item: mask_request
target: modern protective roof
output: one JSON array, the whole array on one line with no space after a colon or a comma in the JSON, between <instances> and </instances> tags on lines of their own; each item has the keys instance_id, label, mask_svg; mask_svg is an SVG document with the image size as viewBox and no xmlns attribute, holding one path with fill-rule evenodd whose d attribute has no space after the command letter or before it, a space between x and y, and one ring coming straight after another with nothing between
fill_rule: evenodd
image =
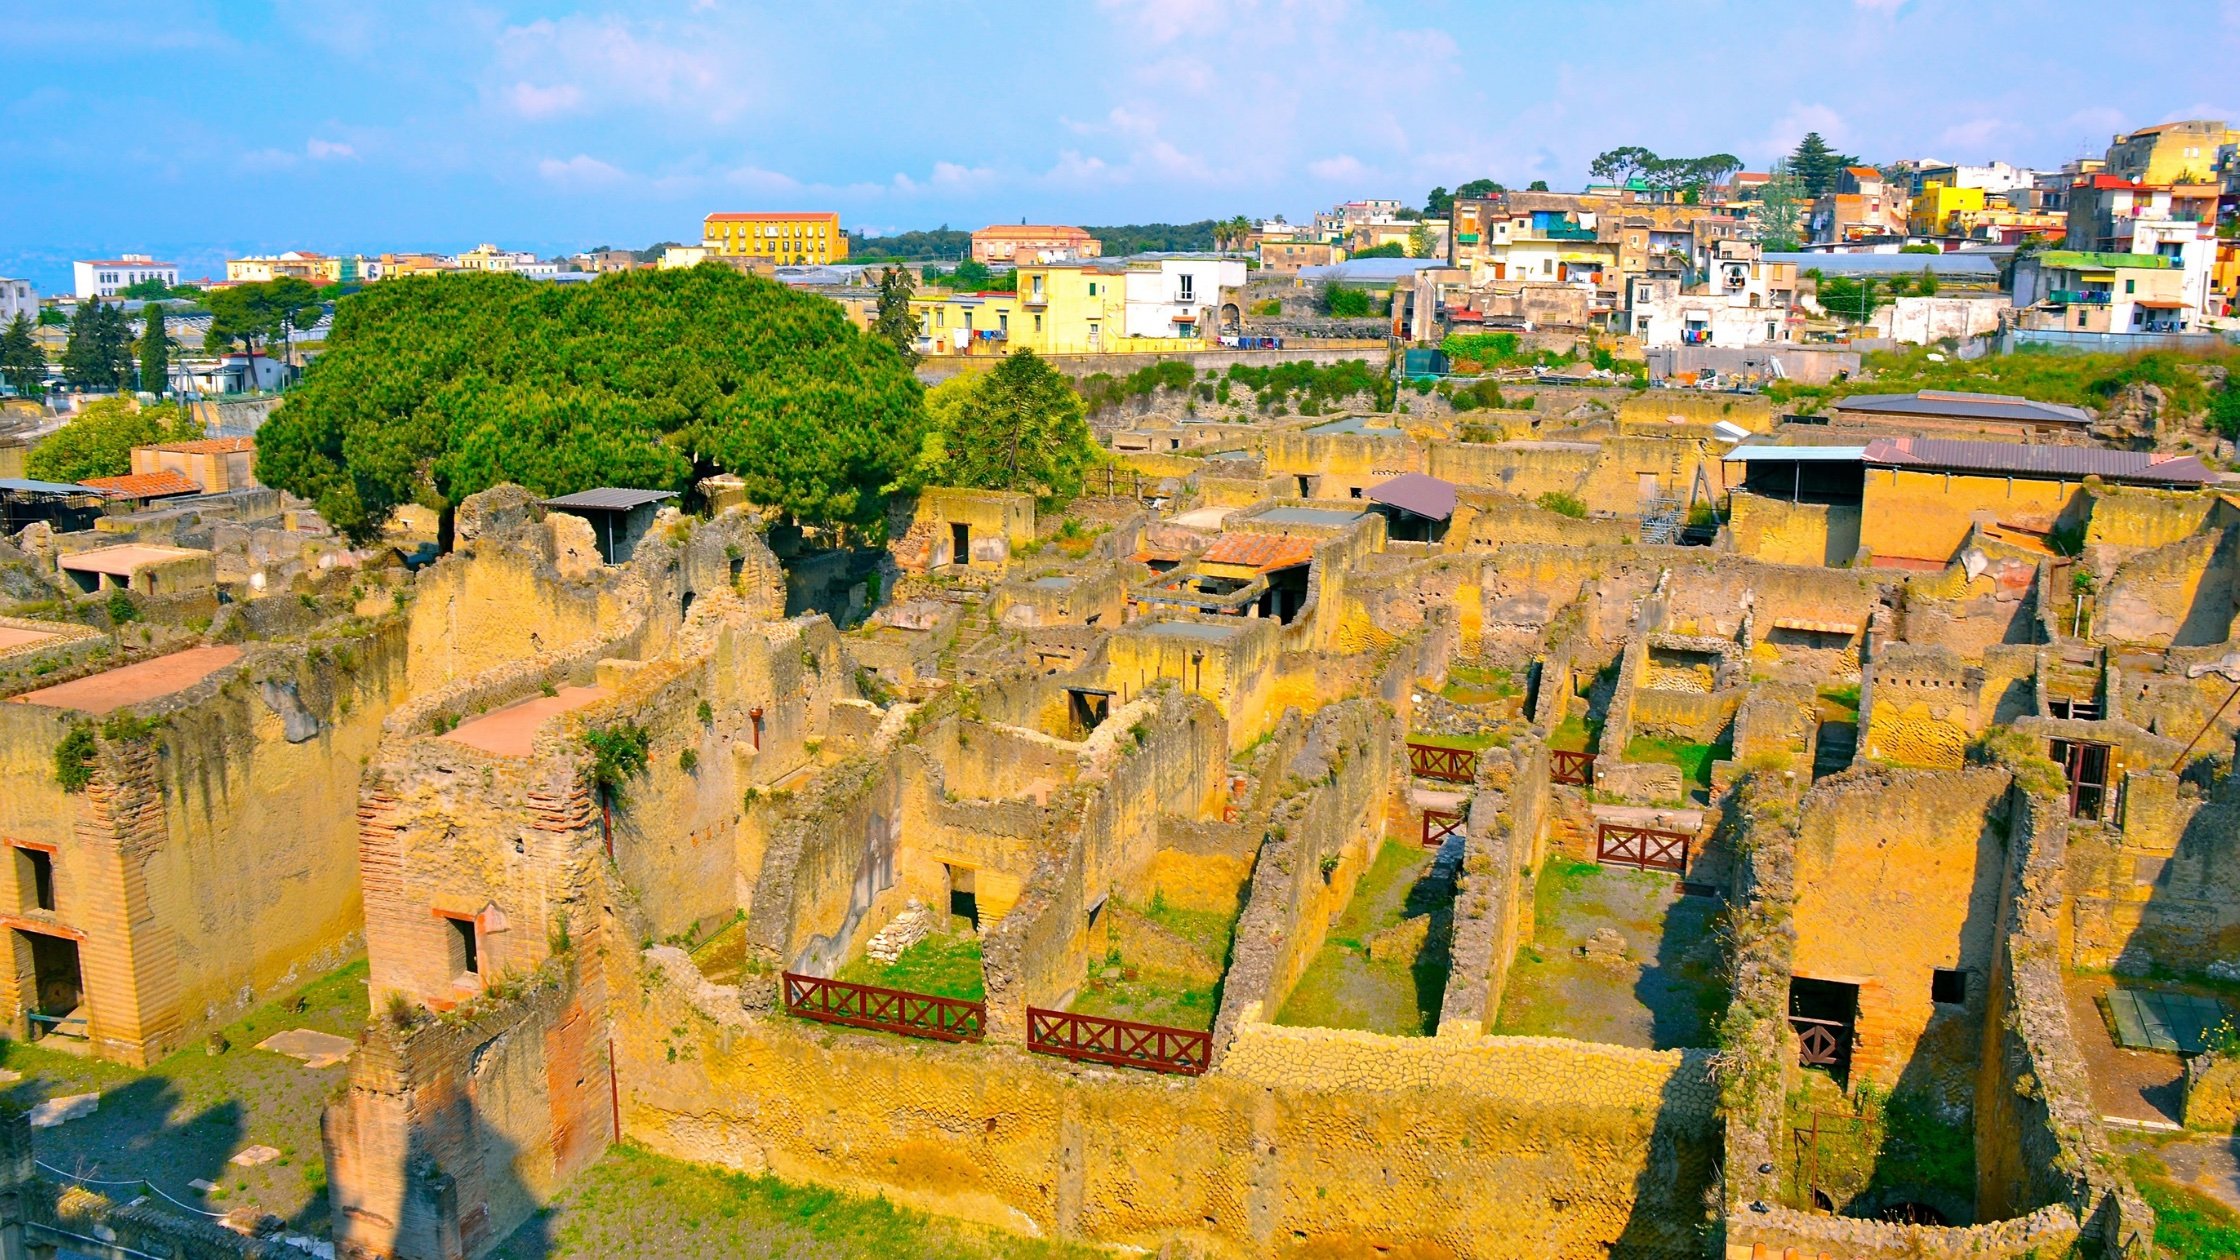
<instances>
[{"instance_id":1,"label":"modern protective roof","mask_svg":"<svg viewBox=\"0 0 2240 1260\"><path fill-rule=\"evenodd\" d=\"M1307 434L1317 436L1358 435L1373 437L1402 438L1407 436L1401 429L1387 425L1374 424L1369 416L1353 415L1309 426L1302 431Z\"/></svg>"},{"instance_id":2,"label":"modern protective roof","mask_svg":"<svg viewBox=\"0 0 2240 1260\"><path fill-rule=\"evenodd\" d=\"M580 509L617 511L628 511L654 502L677 497L674 492L615 487L602 487L539 501L542 506L566 511Z\"/></svg>"},{"instance_id":3,"label":"modern protective roof","mask_svg":"<svg viewBox=\"0 0 2240 1260\"><path fill-rule=\"evenodd\" d=\"M2040 269L2057 270L2168 269L2173 260L2154 254L2060 250L2051 250L2038 255Z\"/></svg>"},{"instance_id":4,"label":"modern protective roof","mask_svg":"<svg viewBox=\"0 0 2240 1260\"><path fill-rule=\"evenodd\" d=\"M2195 457L2088 447L1907 437L1879 439L1867 444L1863 461L1870 466L2017 475L2043 479L2097 476L2109 481L2148 485L2197 487L2215 482L2218 478Z\"/></svg>"},{"instance_id":5,"label":"modern protective roof","mask_svg":"<svg viewBox=\"0 0 2240 1260\"><path fill-rule=\"evenodd\" d=\"M1737 447L1729 451L1722 459L1732 462L1861 462L1867 448L1862 445L1836 446L1801 446L1752 445Z\"/></svg>"},{"instance_id":6,"label":"modern protective roof","mask_svg":"<svg viewBox=\"0 0 2240 1260\"><path fill-rule=\"evenodd\" d=\"M1432 520L1446 520L1452 515L1457 499L1456 488L1452 483L1425 474L1410 472L1368 488L1365 492L1367 498Z\"/></svg>"},{"instance_id":7,"label":"modern protective roof","mask_svg":"<svg viewBox=\"0 0 2240 1260\"><path fill-rule=\"evenodd\" d=\"M1934 390L1924 390L1909 394L1855 395L1838 400L1834 405L1838 411L1877 415L1926 416L2024 423L2054 423L2081 426L2089 425L2092 415L2078 407L2039 402L2017 396Z\"/></svg>"},{"instance_id":8,"label":"modern protective roof","mask_svg":"<svg viewBox=\"0 0 2240 1260\"><path fill-rule=\"evenodd\" d=\"M16 478L0 478L0 492L7 492L54 495L99 495L100 491L85 485Z\"/></svg>"},{"instance_id":9,"label":"modern protective roof","mask_svg":"<svg viewBox=\"0 0 2240 1260\"><path fill-rule=\"evenodd\" d=\"M1349 524L1361 516L1360 512L1342 509L1286 506L1273 508L1259 513L1251 519L1267 524L1336 528Z\"/></svg>"}]
</instances>

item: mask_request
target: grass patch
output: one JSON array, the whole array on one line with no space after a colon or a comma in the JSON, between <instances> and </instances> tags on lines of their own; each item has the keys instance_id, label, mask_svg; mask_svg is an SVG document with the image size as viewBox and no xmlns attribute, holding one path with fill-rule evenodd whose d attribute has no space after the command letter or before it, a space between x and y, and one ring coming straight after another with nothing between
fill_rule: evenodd
<instances>
[{"instance_id":1,"label":"grass patch","mask_svg":"<svg viewBox=\"0 0 2240 1260\"><path fill-rule=\"evenodd\" d=\"M1581 713L1574 712L1567 715L1549 734L1549 747L1556 750L1580 752L1594 751L1598 746L1602 723L1591 720Z\"/></svg>"},{"instance_id":2,"label":"grass patch","mask_svg":"<svg viewBox=\"0 0 2240 1260\"><path fill-rule=\"evenodd\" d=\"M1170 972L1135 968L1119 962L1092 968L1091 975L1069 1009L1078 1013L1193 1030L1211 1030L1218 1007L1218 985ZM1104 974L1116 970L1118 975Z\"/></svg>"},{"instance_id":3,"label":"grass patch","mask_svg":"<svg viewBox=\"0 0 2240 1260\"><path fill-rule=\"evenodd\" d=\"M1724 741L1716 745L1692 743L1646 736L1635 736L1627 743L1622 759L1632 762L1669 764L1677 766L1688 783L1699 789L1709 790L1711 763L1732 757L1732 745Z\"/></svg>"},{"instance_id":4,"label":"grass patch","mask_svg":"<svg viewBox=\"0 0 2240 1260\"><path fill-rule=\"evenodd\" d=\"M1449 668L1446 682L1438 693L1448 700L1460 704L1482 704L1522 695L1522 689L1515 681L1511 670L1493 667L1456 665Z\"/></svg>"},{"instance_id":5,"label":"grass patch","mask_svg":"<svg viewBox=\"0 0 2240 1260\"><path fill-rule=\"evenodd\" d=\"M1430 878L1433 853L1420 847L1386 841L1358 882L1355 892L1273 1022L1290 1026L1352 1028L1392 1035L1432 1035L1435 1031L1450 964L1447 943L1453 891L1450 881ZM1425 945L1413 960L1369 958L1368 941L1379 933L1417 915L1430 917Z\"/></svg>"},{"instance_id":6,"label":"grass patch","mask_svg":"<svg viewBox=\"0 0 2240 1260\"><path fill-rule=\"evenodd\" d=\"M1552 1036L1649 1048L1710 1045L1729 996L1720 948L1719 902L1677 895L1670 874L1603 867L1557 855L1544 862L1533 883L1533 937L1521 944L1511 965L1494 1032L1505 1035ZM1614 959L1599 942L1614 930L1625 939L1626 955Z\"/></svg>"},{"instance_id":7,"label":"grass patch","mask_svg":"<svg viewBox=\"0 0 2240 1260\"><path fill-rule=\"evenodd\" d=\"M1799 403L1809 409L1855 393L1900 393L1923 389L1944 389L2018 395L2041 401L2099 408L2129 383L2151 383L2161 387L2180 411L2191 412L2205 407L2211 399L2206 385L2184 365L2204 363L2234 364L2235 354L2226 348L2198 354L2163 351L2129 354L2076 352L2028 347L1967 362L1945 354L1941 363L1928 357L1938 348L1925 345L1904 351L1872 352L1865 356L1862 371L1843 381L1817 386L1775 381L1765 392L1777 403Z\"/></svg>"},{"instance_id":8,"label":"grass patch","mask_svg":"<svg viewBox=\"0 0 2240 1260\"><path fill-rule=\"evenodd\" d=\"M145 1070L0 1039L0 1064L23 1075L0 1096L19 1109L54 1096L97 1092L102 1096L96 1114L39 1133L39 1158L83 1176L117 1180L147 1179L169 1194L191 1203L201 1198L188 1182L200 1178L217 1184L225 1196L209 1200L214 1211L249 1204L289 1222L291 1230L324 1234L329 1223L319 1125L323 1106L346 1079L347 1065L313 1070L294 1059L253 1048L280 1030L306 1028L355 1040L369 1018L368 965L361 959L259 1008L219 1030L217 1055L202 1038ZM280 1149L281 1158L251 1169L229 1164L230 1156L254 1142Z\"/></svg>"},{"instance_id":9,"label":"grass patch","mask_svg":"<svg viewBox=\"0 0 2240 1260\"><path fill-rule=\"evenodd\" d=\"M981 940L976 936L932 935L905 949L892 964L883 964L867 957L860 957L841 968L836 978L844 981L968 1001L984 1001L985 991Z\"/></svg>"},{"instance_id":10,"label":"grass patch","mask_svg":"<svg viewBox=\"0 0 2240 1260\"><path fill-rule=\"evenodd\" d=\"M1917 1093L1886 1094L1865 1082L1846 1095L1823 1071L1806 1071L1799 1086L1786 1100L1790 1131L1812 1129L1816 1115L1820 1132L1814 1186L1796 1180L1803 1170L1793 1165L1787 1172L1790 1205L1809 1209L1814 1188L1827 1191L1839 1210L1862 1194L1884 1202L1942 1199L1972 1202L1977 1188L1973 1130L1940 1115L1932 1101Z\"/></svg>"},{"instance_id":11,"label":"grass patch","mask_svg":"<svg viewBox=\"0 0 2240 1260\"><path fill-rule=\"evenodd\" d=\"M1108 1252L1007 1234L919 1213L878 1198L674 1161L621 1142L575 1180L553 1203L492 1253L495 1260L588 1260L592 1258L718 1260L744 1256L782 1256L792 1260L835 1260L895 1256L934 1260L1089 1260Z\"/></svg>"},{"instance_id":12,"label":"grass patch","mask_svg":"<svg viewBox=\"0 0 2240 1260\"><path fill-rule=\"evenodd\" d=\"M2162 1160L2142 1151L2126 1157L2126 1166L2141 1194L2155 1213L2154 1240L2157 1254L2167 1260L2225 1260L2240 1255L2240 1215L2216 1199L2170 1178Z\"/></svg>"},{"instance_id":13,"label":"grass patch","mask_svg":"<svg viewBox=\"0 0 2240 1260\"><path fill-rule=\"evenodd\" d=\"M1163 894L1155 893L1149 903L1139 909L1139 913L1193 945L1207 958L1217 964L1225 965L1228 960L1238 917L1236 912L1185 909L1169 904Z\"/></svg>"}]
</instances>

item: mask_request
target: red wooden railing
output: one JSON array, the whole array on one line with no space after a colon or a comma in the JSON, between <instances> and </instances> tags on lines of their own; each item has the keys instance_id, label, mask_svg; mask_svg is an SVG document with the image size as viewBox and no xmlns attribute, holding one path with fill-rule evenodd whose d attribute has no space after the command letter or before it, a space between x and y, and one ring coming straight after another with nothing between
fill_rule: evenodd
<instances>
[{"instance_id":1,"label":"red wooden railing","mask_svg":"<svg viewBox=\"0 0 2240 1260\"><path fill-rule=\"evenodd\" d=\"M1848 1030L1841 1022L1791 1015L1788 1020L1799 1035L1799 1066L1839 1067L1842 1063Z\"/></svg>"},{"instance_id":2,"label":"red wooden railing","mask_svg":"<svg viewBox=\"0 0 2240 1260\"><path fill-rule=\"evenodd\" d=\"M1411 775L1448 782L1467 783L1474 781L1477 753L1473 750L1452 748L1411 742L1407 745Z\"/></svg>"},{"instance_id":3,"label":"red wooden railing","mask_svg":"<svg viewBox=\"0 0 2240 1260\"><path fill-rule=\"evenodd\" d=\"M986 1010L984 1003L890 989L788 972L782 975L784 1004L787 1013L813 1020L951 1042L978 1041L985 1036Z\"/></svg>"},{"instance_id":4,"label":"red wooden railing","mask_svg":"<svg viewBox=\"0 0 2240 1260\"><path fill-rule=\"evenodd\" d=\"M1597 861L1609 864L1685 873L1693 837L1686 833L1604 822L1599 824L1597 840Z\"/></svg>"},{"instance_id":5,"label":"red wooden railing","mask_svg":"<svg viewBox=\"0 0 2240 1260\"><path fill-rule=\"evenodd\" d=\"M1424 848L1439 848L1447 838L1461 831L1465 822L1465 815L1460 812L1426 809L1423 814L1421 843Z\"/></svg>"},{"instance_id":6,"label":"red wooden railing","mask_svg":"<svg viewBox=\"0 0 2240 1260\"><path fill-rule=\"evenodd\" d=\"M1551 750L1551 781L1558 784L1581 786L1591 786L1595 754L1588 752L1557 750Z\"/></svg>"},{"instance_id":7,"label":"red wooden railing","mask_svg":"<svg viewBox=\"0 0 2240 1260\"><path fill-rule=\"evenodd\" d=\"M1073 1060L1195 1076L1209 1067L1212 1040L1209 1033L1028 1006L1027 1049Z\"/></svg>"}]
</instances>

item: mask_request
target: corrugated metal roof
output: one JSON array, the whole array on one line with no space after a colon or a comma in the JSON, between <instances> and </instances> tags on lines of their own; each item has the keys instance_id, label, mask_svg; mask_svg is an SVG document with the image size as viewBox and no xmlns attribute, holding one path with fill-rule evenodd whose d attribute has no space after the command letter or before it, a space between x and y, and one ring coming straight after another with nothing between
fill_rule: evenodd
<instances>
[{"instance_id":1,"label":"corrugated metal roof","mask_svg":"<svg viewBox=\"0 0 2240 1260\"><path fill-rule=\"evenodd\" d=\"M0 478L0 492L8 492L65 495L100 495L100 491L84 485L15 478Z\"/></svg>"},{"instance_id":2,"label":"corrugated metal roof","mask_svg":"<svg viewBox=\"0 0 2240 1260\"><path fill-rule=\"evenodd\" d=\"M625 511L663 500L677 497L675 492L615 487L602 487L539 501L543 507L563 510L580 509Z\"/></svg>"},{"instance_id":3,"label":"corrugated metal roof","mask_svg":"<svg viewBox=\"0 0 2240 1260\"><path fill-rule=\"evenodd\" d=\"M1908 437L1872 441L1865 448L1865 462L1873 466L1983 472L2051 478L2080 478L2094 475L2107 480L2149 485L2200 486L2218 480L2196 457L2098 448Z\"/></svg>"},{"instance_id":4,"label":"corrugated metal roof","mask_svg":"<svg viewBox=\"0 0 2240 1260\"><path fill-rule=\"evenodd\" d=\"M1317 540L1280 535L1233 533L1221 535L1200 559L1202 563L1250 567L1258 573L1310 563Z\"/></svg>"},{"instance_id":5,"label":"corrugated metal roof","mask_svg":"<svg viewBox=\"0 0 2240 1260\"><path fill-rule=\"evenodd\" d=\"M1924 390L1909 394L1855 395L1838 400L1834 405L1838 411L1872 414L1917 415L2023 423L2055 423L2080 426L2089 425L2092 415L2080 408L2036 401L2016 396L1933 390Z\"/></svg>"},{"instance_id":6,"label":"corrugated metal roof","mask_svg":"<svg viewBox=\"0 0 2240 1260\"><path fill-rule=\"evenodd\" d=\"M1451 516L1457 501L1456 487L1451 483L1425 474L1410 472L1368 488L1365 493L1369 499L1433 520L1446 520Z\"/></svg>"}]
</instances>

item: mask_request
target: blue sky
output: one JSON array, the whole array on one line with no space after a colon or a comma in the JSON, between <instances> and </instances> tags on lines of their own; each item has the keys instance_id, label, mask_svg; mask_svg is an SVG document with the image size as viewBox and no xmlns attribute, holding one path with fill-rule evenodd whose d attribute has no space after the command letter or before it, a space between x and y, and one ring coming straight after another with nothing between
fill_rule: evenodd
<instances>
[{"instance_id":1,"label":"blue sky","mask_svg":"<svg viewBox=\"0 0 2240 1260\"><path fill-rule=\"evenodd\" d=\"M0 271L61 288L70 258L139 250L175 258L197 276L239 251L460 249L484 240L545 252L692 238L710 209L836 208L849 226L878 230L1028 220L1108 223L1308 212L1351 195L1408 197L1480 176L1576 187L1595 152L1629 143L1674 156L1728 150L1757 168L1812 128L1871 161L1917 156L2049 164L2104 147L2112 131L2175 117L2240 115L2240 0L2164 0L2140 9L2064 0L1785 0L1779 3L1435 0L890 0L886 2L683 0L546 5L489 0L0 0Z\"/></svg>"}]
</instances>

